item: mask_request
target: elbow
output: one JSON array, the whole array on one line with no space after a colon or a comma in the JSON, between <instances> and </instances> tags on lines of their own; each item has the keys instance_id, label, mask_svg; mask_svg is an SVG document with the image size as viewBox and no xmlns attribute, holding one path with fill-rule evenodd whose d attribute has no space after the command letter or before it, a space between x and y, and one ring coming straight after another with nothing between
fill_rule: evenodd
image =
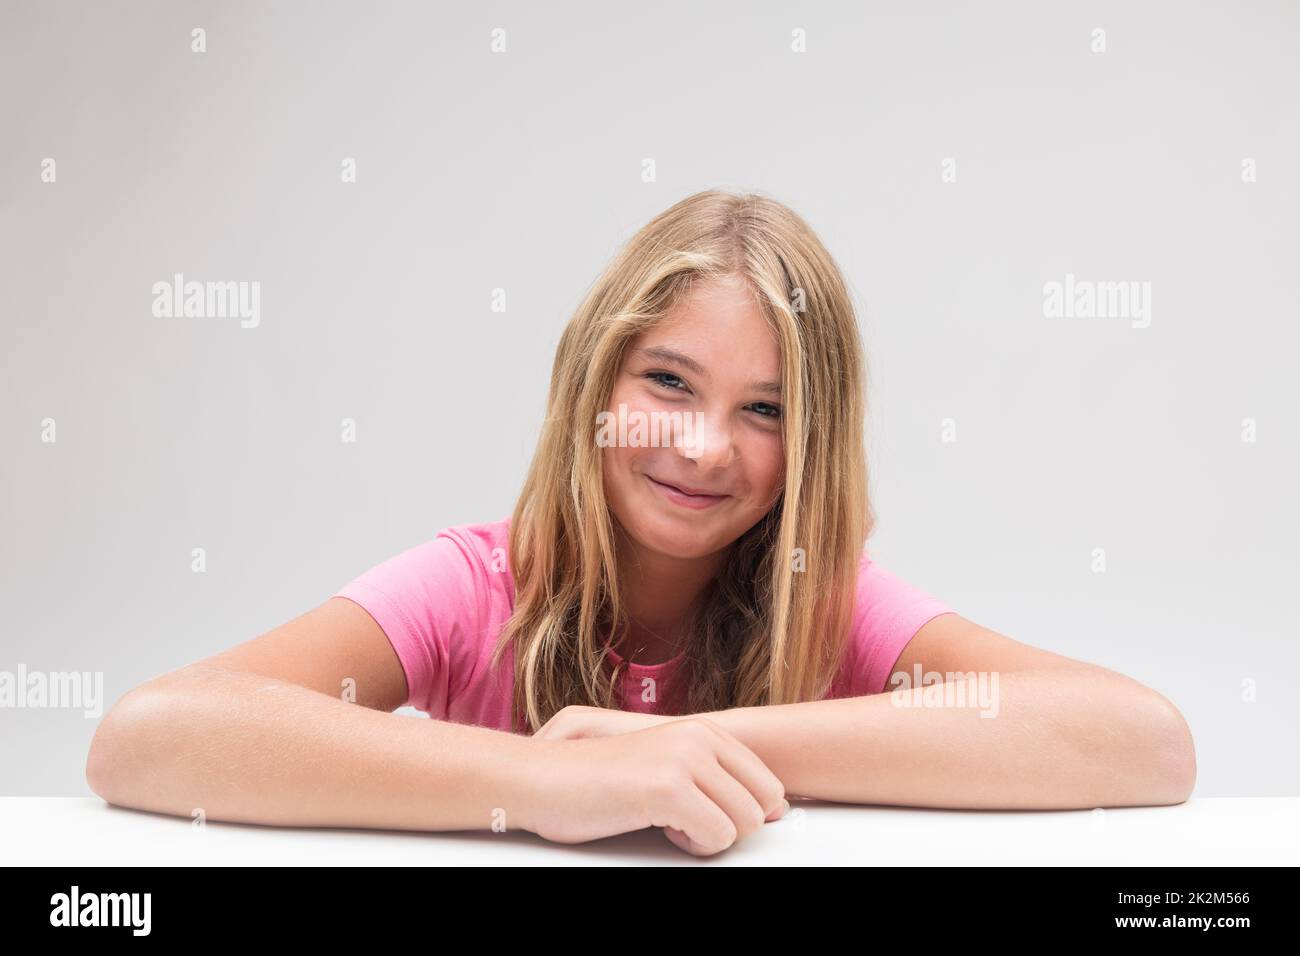
<instances>
[{"instance_id":1,"label":"elbow","mask_svg":"<svg viewBox=\"0 0 1300 956\"><path fill-rule=\"evenodd\" d=\"M141 758L149 749L146 739L151 715L158 713L159 707L152 690L146 684L127 693L101 719L92 738L85 765L85 780L90 789L107 802L122 805L130 805L131 780L139 778Z\"/></svg>"},{"instance_id":2,"label":"elbow","mask_svg":"<svg viewBox=\"0 0 1300 956\"><path fill-rule=\"evenodd\" d=\"M124 711L129 709L128 698L122 698L101 718L92 738L85 765L85 777L87 785L97 795L109 802L113 802L112 796L117 790L118 773L123 763L124 738L128 736Z\"/></svg>"},{"instance_id":3,"label":"elbow","mask_svg":"<svg viewBox=\"0 0 1300 956\"><path fill-rule=\"evenodd\" d=\"M1170 805L1183 803L1191 796L1196 782L1197 766L1194 742L1188 723L1175 705L1163 696L1153 692L1155 712L1146 728L1149 735L1151 751L1150 764L1152 772L1150 778L1154 793L1153 805Z\"/></svg>"}]
</instances>

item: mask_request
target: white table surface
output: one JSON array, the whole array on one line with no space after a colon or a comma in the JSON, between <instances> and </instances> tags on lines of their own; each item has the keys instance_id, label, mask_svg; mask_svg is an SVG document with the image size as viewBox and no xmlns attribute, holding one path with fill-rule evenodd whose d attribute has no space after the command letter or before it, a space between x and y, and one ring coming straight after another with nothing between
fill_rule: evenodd
<instances>
[{"instance_id":1,"label":"white table surface","mask_svg":"<svg viewBox=\"0 0 1300 956\"><path fill-rule=\"evenodd\" d=\"M98 798L0 797L0 845L5 865L33 866L420 865L820 865L1295 865L1300 862L1300 798L1196 798L1177 806L1070 811L959 811L859 806L795 800L790 814L712 858L696 858L676 848L657 830L649 829L576 846L554 844L526 832L427 833L319 828L267 827L208 821L201 829L188 819L112 807Z\"/></svg>"}]
</instances>

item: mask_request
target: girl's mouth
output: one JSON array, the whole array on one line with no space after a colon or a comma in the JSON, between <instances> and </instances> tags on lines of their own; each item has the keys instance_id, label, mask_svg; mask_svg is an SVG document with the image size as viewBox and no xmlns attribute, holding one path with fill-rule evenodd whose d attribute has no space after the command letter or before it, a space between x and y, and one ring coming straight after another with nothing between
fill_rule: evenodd
<instances>
[{"instance_id":1,"label":"girl's mouth","mask_svg":"<svg viewBox=\"0 0 1300 956\"><path fill-rule=\"evenodd\" d=\"M656 480L645 474L647 481L669 501L680 506L697 510L711 507L727 499L730 495L691 494L669 484Z\"/></svg>"}]
</instances>

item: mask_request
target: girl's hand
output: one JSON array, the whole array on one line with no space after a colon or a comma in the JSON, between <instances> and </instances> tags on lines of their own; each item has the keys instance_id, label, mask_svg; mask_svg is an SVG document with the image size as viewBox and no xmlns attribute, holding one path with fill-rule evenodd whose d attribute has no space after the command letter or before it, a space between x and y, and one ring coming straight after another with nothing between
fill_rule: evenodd
<instances>
[{"instance_id":1,"label":"girl's hand","mask_svg":"<svg viewBox=\"0 0 1300 956\"><path fill-rule=\"evenodd\" d=\"M533 735L533 739L575 739L616 735L649 728L672 720L683 718L623 711L582 705L570 705L561 709Z\"/></svg>"},{"instance_id":2,"label":"girl's hand","mask_svg":"<svg viewBox=\"0 0 1300 956\"><path fill-rule=\"evenodd\" d=\"M672 717L640 730L578 739L534 739L537 749L526 770L530 795L524 828L557 843L580 843L654 826L660 827L673 844L694 855L707 856L721 851L788 811L782 782L748 747L707 717Z\"/></svg>"}]
</instances>

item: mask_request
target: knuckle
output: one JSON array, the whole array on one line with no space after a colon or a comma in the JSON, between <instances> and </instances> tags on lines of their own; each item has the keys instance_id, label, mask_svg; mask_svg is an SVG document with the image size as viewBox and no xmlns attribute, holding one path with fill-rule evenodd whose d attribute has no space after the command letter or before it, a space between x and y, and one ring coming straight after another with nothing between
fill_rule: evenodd
<instances>
[{"instance_id":1,"label":"knuckle","mask_svg":"<svg viewBox=\"0 0 1300 956\"><path fill-rule=\"evenodd\" d=\"M683 726L688 728L689 732L697 736L705 736L711 733L716 726L706 718L695 716L683 722Z\"/></svg>"},{"instance_id":2,"label":"knuckle","mask_svg":"<svg viewBox=\"0 0 1300 956\"><path fill-rule=\"evenodd\" d=\"M657 805L670 805L679 799L684 787L684 777L674 769L665 768L651 773L645 783L645 792Z\"/></svg>"}]
</instances>

